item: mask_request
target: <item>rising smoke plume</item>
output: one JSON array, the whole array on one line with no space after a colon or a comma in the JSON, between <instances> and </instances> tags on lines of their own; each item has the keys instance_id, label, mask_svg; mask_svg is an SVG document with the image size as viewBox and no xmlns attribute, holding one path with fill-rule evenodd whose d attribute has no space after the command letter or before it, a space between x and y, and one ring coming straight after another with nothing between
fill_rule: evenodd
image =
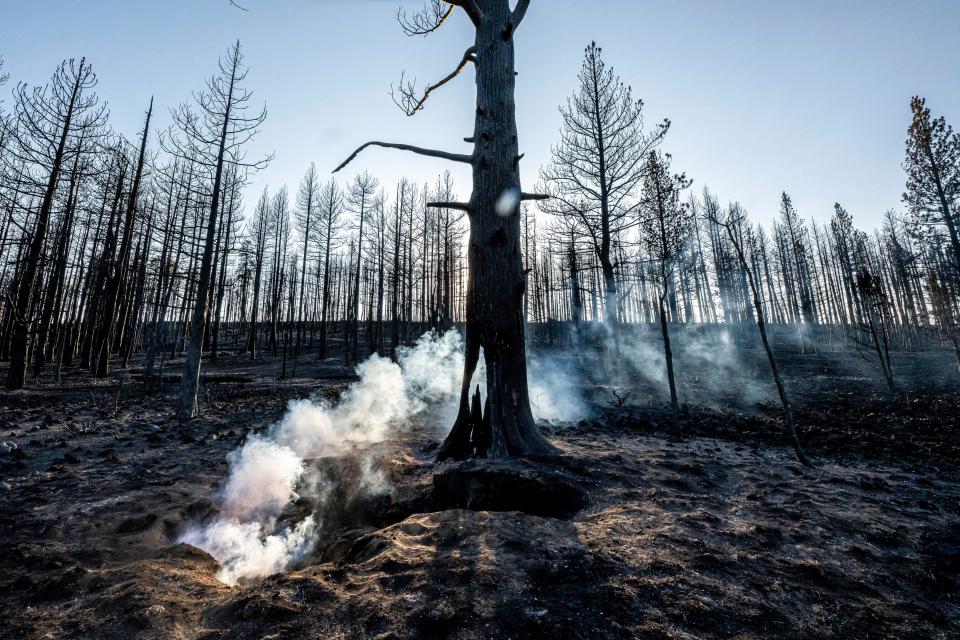
<instances>
[{"instance_id":1,"label":"rising smoke plume","mask_svg":"<svg viewBox=\"0 0 960 640\"><path fill-rule=\"evenodd\" d=\"M453 423L444 417L455 414L463 368L463 346L459 332L452 330L441 336L434 333L424 334L413 347L398 349L396 363L375 354L357 367L359 380L349 386L335 403L301 400L291 401L283 418L262 435L250 436L242 447L228 455L229 476L217 495L221 510L210 522L189 525L177 540L205 550L221 564L216 578L231 585L279 573L310 552L320 526L325 496L331 489L305 476L305 460L351 452L356 444L375 444L408 427L412 418L430 408L436 409L437 421L445 428ZM583 405L568 372L548 361L530 366L543 383L531 382L531 396L536 417L555 420L579 419ZM292 525L278 523L283 510L296 499L308 495L317 501L316 513ZM381 472L375 470L371 460L361 461L361 489L373 495L390 490ZM474 379L483 381L482 371Z\"/></svg>"}]
</instances>

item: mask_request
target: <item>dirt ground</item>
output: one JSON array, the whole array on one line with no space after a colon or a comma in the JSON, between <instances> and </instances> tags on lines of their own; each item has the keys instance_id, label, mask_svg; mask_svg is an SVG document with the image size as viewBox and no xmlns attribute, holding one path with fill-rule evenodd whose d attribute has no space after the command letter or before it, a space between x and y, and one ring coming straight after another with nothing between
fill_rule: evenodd
<instances>
[{"instance_id":1,"label":"dirt ground","mask_svg":"<svg viewBox=\"0 0 960 640\"><path fill-rule=\"evenodd\" d=\"M287 400L320 393L334 398L352 378L349 371L337 365L300 367L298 378L276 382L275 366L228 359L211 369L202 397L203 416L182 428L170 412L174 387L145 396L131 370L99 383L78 372L67 372L63 382L0 395L0 540L0 636L7 638L731 638L960 638L960 396L955 382L927 380L921 358L896 396L836 369L827 357L809 357L786 366L788 381L797 389L798 421L816 467L798 465L780 433L775 404L696 406L697 380L684 385L686 405L679 428L672 428L661 403L639 385L631 401L617 408L600 382L592 385L596 417L573 424L546 424L544 430L563 455L551 460L435 464L436 428L426 415L419 427L370 448L391 487L385 495L336 499L314 552L296 569L253 584L229 587L215 579L216 561L198 549L173 542L185 523L207 518L216 509L209 499L226 475L226 456L251 431L265 428L281 416ZM310 461L349 482L351 460Z\"/></svg>"}]
</instances>

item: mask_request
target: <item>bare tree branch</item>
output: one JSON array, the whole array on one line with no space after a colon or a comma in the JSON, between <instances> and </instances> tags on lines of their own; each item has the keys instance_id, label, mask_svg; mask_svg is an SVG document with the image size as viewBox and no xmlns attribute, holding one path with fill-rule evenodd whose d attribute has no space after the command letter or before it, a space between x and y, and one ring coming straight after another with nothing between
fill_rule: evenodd
<instances>
[{"instance_id":1,"label":"bare tree branch","mask_svg":"<svg viewBox=\"0 0 960 640\"><path fill-rule=\"evenodd\" d=\"M511 15L509 29L514 33L519 27L524 18L530 3L530 0L518 0L517 4Z\"/></svg>"},{"instance_id":2,"label":"bare tree branch","mask_svg":"<svg viewBox=\"0 0 960 640\"><path fill-rule=\"evenodd\" d=\"M531 193L523 192L521 195L521 201L540 201L547 200L552 198L552 196L548 194L535 193Z\"/></svg>"},{"instance_id":3,"label":"bare tree branch","mask_svg":"<svg viewBox=\"0 0 960 640\"><path fill-rule=\"evenodd\" d=\"M429 202L425 205L430 208L449 209L461 210L471 214L473 211L469 204L460 202Z\"/></svg>"},{"instance_id":4,"label":"bare tree branch","mask_svg":"<svg viewBox=\"0 0 960 640\"><path fill-rule=\"evenodd\" d=\"M476 48L472 45L465 52L459 64L450 74L438 82L427 87L421 97L417 99L416 95L415 83L411 82L405 85L402 77L398 91L391 90L391 97L396 105L402 109L410 117L423 108L431 93L453 80L461 73L468 63L475 61Z\"/></svg>"},{"instance_id":5,"label":"bare tree branch","mask_svg":"<svg viewBox=\"0 0 960 640\"><path fill-rule=\"evenodd\" d=\"M411 36L426 36L440 28L454 11L455 5L446 6L442 0L431 0L424 8L410 16L400 7L397 11L397 19L406 35Z\"/></svg>"},{"instance_id":6,"label":"bare tree branch","mask_svg":"<svg viewBox=\"0 0 960 640\"><path fill-rule=\"evenodd\" d=\"M449 4L461 7L467 14L470 18L474 26L479 26L483 19L483 13L474 0L446 0Z\"/></svg>"},{"instance_id":7,"label":"bare tree branch","mask_svg":"<svg viewBox=\"0 0 960 640\"><path fill-rule=\"evenodd\" d=\"M451 161L471 164L474 158L470 155L453 153L419 147L410 145L394 143L389 143L377 141L372 141L362 145L350 155L351 156L335 169L332 173L337 173L345 167L351 162L366 148L372 146L376 146L407 151L421 155L449 160Z\"/></svg>"}]
</instances>

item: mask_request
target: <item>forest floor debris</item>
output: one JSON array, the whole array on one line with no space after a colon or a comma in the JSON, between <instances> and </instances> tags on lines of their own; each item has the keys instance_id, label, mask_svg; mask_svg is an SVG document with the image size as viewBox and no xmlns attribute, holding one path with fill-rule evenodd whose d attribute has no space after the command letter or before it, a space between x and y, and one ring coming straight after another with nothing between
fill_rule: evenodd
<instances>
[{"instance_id":1,"label":"forest floor debris","mask_svg":"<svg viewBox=\"0 0 960 640\"><path fill-rule=\"evenodd\" d=\"M676 430L657 405L611 408L579 424L550 424L544 429L563 454L558 460L433 464L436 436L422 429L370 447L390 490L364 499L346 490L333 504L314 552L291 571L232 588L216 580L217 562L199 549L173 542L185 523L209 516L216 508L210 497L226 475L225 457L253 429L264 429L279 418L287 400L318 393L334 397L351 377L336 367L280 383L251 367L206 386L204 416L182 428L171 415L168 393L146 397L137 387L68 376L65 383L4 395L0 438L16 446L0 450L0 537L0 613L6 638L261 638L265 637L672 638L947 637L960 634L960 469L956 435L960 398L956 391L857 392L826 377L799 406L798 417L816 468L797 464L779 432L775 410L689 409ZM348 459L311 462L350 478Z\"/></svg>"}]
</instances>

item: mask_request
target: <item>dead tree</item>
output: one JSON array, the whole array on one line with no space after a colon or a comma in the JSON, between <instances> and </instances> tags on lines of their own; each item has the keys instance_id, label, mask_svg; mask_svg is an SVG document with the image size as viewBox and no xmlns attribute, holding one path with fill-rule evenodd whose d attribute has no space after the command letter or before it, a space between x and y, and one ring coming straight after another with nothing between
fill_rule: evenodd
<instances>
[{"instance_id":1,"label":"dead tree","mask_svg":"<svg viewBox=\"0 0 960 640\"><path fill-rule=\"evenodd\" d=\"M259 313L261 284L269 231L270 202L268 193L265 189L261 196L248 229L248 234L251 242L250 253L253 264L253 297L252 301L247 349L251 360L256 360L258 312Z\"/></svg>"},{"instance_id":2,"label":"dead tree","mask_svg":"<svg viewBox=\"0 0 960 640\"><path fill-rule=\"evenodd\" d=\"M341 219L344 208L344 201L343 194L336 181L331 179L322 188L320 196L320 203L318 211L321 237L321 248L318 268L322 269L322 282L320 296L321 307L320 312L319 343L318 359L323 360L327 357L328 335L328 322L335 317L330 313L331 299L331 265L332 253L337 247L340 241Z\"/></svg>"},{"instance_id":3,"label":"dead tree","mask_svg":"<svg viewBox=\"0 0 960 640\"><path fill-rule=\"evenodd\" d=\"M33 358L34 376L39 378L47 359L50 334L56 329L50 325L54 322L55 313L60 310L64 292L64 282L66 277L68 256L71 242L80 184L82 178L80 163L83 156L84 139L80 137L70 173L69 184L66 206L62 215L56 238L56 248L54 253L53 266L46 283L43 302L33 347Z\"/></svg>"},{"instance_id":4,"label":"dead tree","mask_svg":"<svg viewBox=\"0 0 960 640\"><path fill-rule=\"evenodd\" d=\"M164 169L169 172L166 187L166 202L161 241L161 250L157 264L151 308L151 318L145 332L144 384L148 392L152 392L155 384L154 373L155 359L161 343L160 326L163 321L172 288L173 274L171 255L174 236L176 216L176 201L179 196L175 192L180 164L175 162Z\"/></svg>"},{"instance_id":5,"label":"dead tree","mask_svg":"<svg viewBox=\"0 0 960 640\"><path fill-rule=\"evenodd\" d=\"M105 377L108 373L111 348L111 340L115 330L115 323L122 282L128 267L133 231L145 161L146 147L153 108L153 99L152 99L147 113L136 165L126 207L121 241L112 266L107 273L106 287L100 319L100 327L95 346L95 377Z\"/></svg>"},{"instance_id":6,"label":"dead tree","mask_svg":"<svg viewBox=\"0 0 960 640\"><path fill-rule=\"evenodd\" d=\"M391 288L391 354L396 359L397 349L400 344L401 306L401 282L403 277L402 250L404 246L403 240L405 213L415 207L416 190L405 178L398 183L394 214L391 221L391 229L392 253L390 278Z\"/></svg>"},{"instance_id":7,"label":"dead tree","mask_svg":"<svg viewBox=\"0 0 960 640\"><path fill-rule=\"evenodd\" d=\"M529 0L519 0L511 11L509 0L434 0L412 19L400 18L408 34L424 34L437 30L456 8L462 9L475 28L475 43L467 49L453 73L418 95L412 85L401 86L398 101L410 116L419 111L434 90L456 77L471 62L476 70L477 99L474 134L466 140L475 147L471 154L454 153L400 144L372 142L359 147L343 166L369 145L394 148L473 166L473 191L469 202L429 203L436 208L453 208L469 212L470 229L465 338L466 345L465 362L458 418L439 452L439 459L479 456L499 457L551 453L555 450L537 430L530 407L525 350L525 327L522 304L526 284L520 242L520 202L535 197L521 193L518 142L514 95L516 83L514 37L529 7ZM482 348L487 366L487 400L481 419L479 409L471 413L469 391Z\"/></svg>"},{"instance_id":8,"label":"dead tree","mask_svg":"<svg viewBox=\"0 0 960 640\"><path fill-rule=\"evenodd\" d=\"M40 202L21 267L21 272L13 295L10 361L6 386L10 390L21 389L25 383L30 336L33 330L34 298L55 197L72 138L79 134L88 136L101 127L105 119L105 107L98 105L96 96L90 93L97 81L91 66L82 58L78 65L73 59L62 63L47 86L30 89L23 83L14 90L14 111L10 118L1 120L8 146L13 148L4 153L4 158L20 159L32 178L43 185Z\"/></svg>"},{"instance_id":9,"label":"dead tree","mask_svg":"<svg viewBox=\"0 0 960 640\"><path fill-rule=\"evenodd\" d=\"M693 225L689 207L680 200L680 193L691 185L684 174L670 175L670 156L663 156L658 152L651 152L648 156L645 169L644 192L640 202L640 236L658 277L659 292L658 299L658 310L671 403L673 425L677 426L679 406L666 304L667 299L674 295L674 282L682 249L693 231ZM670 306L675 309L675 302Z\"/></svg>"},{"instance_id":10,"label":"dead tree","mask_svg":"<svg viewBox=\"0 0 960 640\"><path fill-rule=\"evenodd\" d=\"M887 316L889 303L882 282L864 266L857 274L856 283L856 289L861 301L866 316L865 321L859 324L858 328L865 338L857 341L863 346L873 351L880 365L886 383L890 391L895 391L894 375L890 357L890 336Z\"/></svg>"},{"instance_id":11,"label":"dead tree","mask_svg":"<svg viewBox=\"0 0 960 640\"><path fill-rule=\"evenodd\" d=\"M356 221L357 227L356 262L352 275L353 287L350 295L347 322L348 326L346 338L345 358L349 361L356 361L358 356L359 330L360 281L363 253L364 227L369 210L373 205L376 192L380 183L368 173L365 172L356 176L350 186L350 190L347 199L348 203L357 217Z\"/></svg>"},{"instance_id":12,"label":"dead tree","mask_svg":"<svg viewBox=\"0 0 960 640\"><path fill-rule=\"evenodd\" d=\"M927 277L927 288L931 301L935 318L942 331L946 333L953 345L958 367L960 367L960 328L958 318L952 310L948 294L940 282L935 269L929 269Z\"/></svg>"},{"instance_id":13,"label":"dead tree","mask_svg":"<svg viewBox=\"0 0 960 640\"><path fill-rule=\"evenodd\" d=\"M560 107L562 122L560 142L552 148L552 162L541 170L541 179L552 198L542 206L547 212L577 220L592 243L603 277L605 304L604 322L611 328L617 325L619 301L613 240L635 224L632 198L644 177L644 159L663 139L670 126L666 120L649 133L643 131L643 101L633 98L632 91L603 61L601 48L592 42L585 50L583 66L578 76L579 86L573 97Z\"/></svg>"},{"instance_id":14,"label":"dead tree","mask_svg":"<svg viewBox=\"0 0 960 640\"><path fill-rule=\"evenodd\" d=\"M786 431L799 461L806 466L813 466L802 447L797 434L792 406L789 400L784 383L780 375L778 366L768 339L766 327L766 317L759 285L745 254L739 230L744 224L746 218L739 206L731 206L725 219L721 221L718 216L712 214L711 222L725 229L728 238L735 251L741 267L747 276L752 298L757 326L784 412Z\"/></svg>"},{"instance_id":15,"label":"dead tree","mask_svg":"<svg viewBox=\"0 0 960 640\"><path fill-rule=\"evenodd\" d=\"M251 93L239 87L249 72L243 65L239 40L221 61L219 73L207 81L206 91L194 95L200 111L199 115L184 104L174 114L176 132L166 137L168 151L181 157L194 157L214 175L209 194L209 210L206 216L206 230L189 329L189 341L177 410L180 420L190 419L196 414L202 347L209 307L209 290L212 280L213 253L216 236L225 164L229 156L240 158L240 147L254 136L266 117L266 109L247 115ZM253 163L236 161L237 166L251 168L262 168L270 158Z\"/></svg>"},{"instance_id":16,"label":"dead tree","mask_svg":"<svg viewBox=\"0 0 960 640\"><path fill-rule=\"evenodd\" d=\"M279 346L279 325L282 312L283 296L282 290L286 277L286 256L289 239L289 231L290 221L288 192L286 187L282 187L274 196L273 200L271 221L272 229L272 236L274 245L271 258L270 291L269 303L270 315L270 323L268 337L268 344L274 357L278 354Z\"/></svg>"},{"instance_id":17,"label":"dead tree","mask_svg":"<svg viewBox=\"0 0 960 640\"><path fill-rule=\"evenodd\" d=\"M305 310L307 262L310 249L311 233L316 223L315 212L317 207L319 186L315 166L312 162L300 184L296 200L297 208L295 214L295 220L303 240L301 260L301 265L296 346L298 356L301 349L304 332L303 323Z\"/></svg>"},{"instance_id":18,"label":"dead tree","mask_svg":"<svg viewBox=\"0 0 960 640\"><path fill-rule=\"evenodd\" d=\"M221 249L219 253L220 271L217 284L215 288L213 308L213 323L211 359L216 361L220 344L219 340L223 313L223 300L226 293L227 281L227 269L233 240L234 224L240 212L240 193L244 183L244 177L237 172L236 167L232 167L225 190L230 194L229 203L226 207L226 220L223 226L225 230Z\"/></svg>"},{"instance_id":19,"label":"dead tree","mask_svg":"<svg viewBox=\"0 0 960 640\"><path fill-rule=\"evenodd\" d=\"M376 273L374 291L371 295L371 299L376 298L368 316L368 341L370 354L377 353L383 355L383 320L385 285L385 264L387 244L387 222L386 195L382 190L377 198L373 213L373 250Z\"/></svg>"}]
</instances>

